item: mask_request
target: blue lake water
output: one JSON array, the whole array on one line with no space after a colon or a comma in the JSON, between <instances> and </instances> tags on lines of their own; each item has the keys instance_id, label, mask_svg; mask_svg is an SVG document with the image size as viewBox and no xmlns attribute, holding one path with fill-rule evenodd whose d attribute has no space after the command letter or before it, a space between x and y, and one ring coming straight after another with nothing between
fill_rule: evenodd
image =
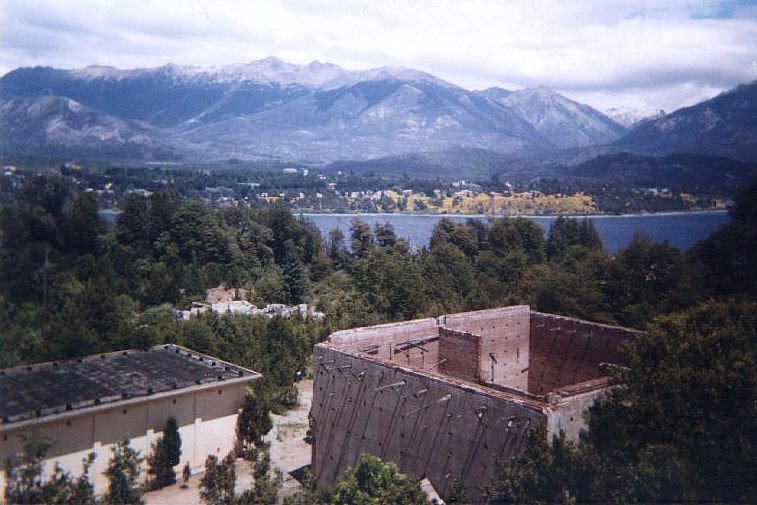
<instances>
[{"instance_id":1,"label":"blue lake water","mask_svg":"<svg viewBox=\"0 0 757 505\"><path fill-rule=\"evenodd\" d=\"M656 242L667 242L671 245L683 250L693 246L698 241L705 238L721 225L727 223L729 219L727 211L699 212L609 216L589 216L599 234L607 250L613 253L626 246L637 232ZM305 217L313 221L325 237L331 229L339 227L348 238L350 222L355 216L372 226L379 222L392 224L398 236L405 238L414 246L421 247L428 245L434 226L444 216L436 215L392 214L304 214ZM533 221L543 229L546 234L556 217L550 216L535 216L526 218ZM469 219L490 220L488 216L456 216L445 216L456 222L462 223Z\"/></svg>"}]
</instances>

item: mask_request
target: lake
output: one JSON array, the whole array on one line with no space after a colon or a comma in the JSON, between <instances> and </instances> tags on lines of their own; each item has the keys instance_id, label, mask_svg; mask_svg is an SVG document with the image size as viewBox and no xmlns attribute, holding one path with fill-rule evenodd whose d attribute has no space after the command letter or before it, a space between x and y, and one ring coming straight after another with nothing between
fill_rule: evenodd
<instances>
[{"instance_id":1,"label":"lake","mask_svg":"<svg viewBox=\"0 0 757 505\"><path fill-rule=\"evenodd\" d=\"M728 222L729 218L726 211L709 212L664 213L658 214L607 216L589 216L599 234L607 250L613 253L626 246L635 234L639 233L656 242L667 242L671 245L683 250L692 246L698 241L705 238L721 225ZM392 224L398 236L405 238L414 246L419 247L428 246L433 229L437 222L445 216L437 215L393 214L303 214L303 216L313 221L325 237L331 229L338 227L349 237L349 226L352 219L357 217L373 227L375 223L384 222ZM532 220L544 230L545 236L556 216L529 216L525 218ZM465 216L455 215L446 217L456 222L462 223L469 219L490 220L489 216Z\"/></svg>"}]
</instances>

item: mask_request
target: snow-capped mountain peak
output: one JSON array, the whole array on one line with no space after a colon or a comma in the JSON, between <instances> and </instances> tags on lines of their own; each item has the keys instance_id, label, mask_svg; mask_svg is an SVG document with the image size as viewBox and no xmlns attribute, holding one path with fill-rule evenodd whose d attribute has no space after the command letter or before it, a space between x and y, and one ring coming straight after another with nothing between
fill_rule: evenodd
<instances>
[{"instance_id":1,"label":"snow-capped mountain peak","mask_svg":"<svg viewBox=\"0 0 757 505\"><path fill-rule=\"evenodd\" d=\"M287 63L274 57L269 57L264 59L242 64L234 64L205 70L207 74L214 82L251 82L263 84L272 83L282 85L298 84L309 86L320 86L324 80L323 75L323 69L319 67L303 66ZM333 78L334 72L338 73L342 70L337 67L336 69L327 69L327 80Z\"/></svg>"},{"instance_id":2,"label":"snow-capped mountain peak","mask_svg":"<svg viewBox=\"0 0 757 505\"><path fill-rule=\"evenodd\" d=\"M111 66L95 65L90 65L80 69L75 69L70 71L71 75L77 78L94 80L95 79L107 79L118 80L130 75L130 70L122 70Z\"/></svg>"},{"instance_id":3,"label":"snow-capped mountain peak","mask_svg":"<svg viewBox=\"0 0 757 505\"><path fill-rule=\"evenodd\" d=\"M543 85L540 85L532 88L527 88L521 91L521 93L528 94L536 94L542 96L554 96L559 94L553 89Z\"/></svg>"},{"instance_id":4,"label":"snow-capped mountain peak","mask_svg":"<svg viewBox=\"0 0 757 505\"><path fill-rule=\"evenodd\" d=\"M650 115L642 115L639 111L625 107L612 107L605 110L606 115L618 123L630 129L652 120L658 119L666 115L665 110L658 110Z\"/></svg>"},{"instance_id":5,"label":"snow-capped mountain peak","mask_svg":"<svg viewBox=\"0 0 757 505\"><path fill-rule=\"evenodd\" d=\"M450 83L425 72L400 66L383 66L378 68L361 71L351 72L350 78L355 82L366 81L373 81L390 79L414 82L429 82L444 87L453 88L458 87Z\"/></svg>"},{"instance_id":6,"label":"snow-capped mountain peak","mask_svg":"<svg viewBox=\"0 0 757 505\"><path fill-rule=\"evenodd\" d=\"M609 117L618 123L628 128L632 125L640 120L643 116L635 110L624 107L612 107L605 110L604 113Z\"/></svg>"},{"instance_id":7,"label":"snow-capped mountain peak","mask_svg":"<svg viewBox=\"0 0 757 505\"><path fill-rule=\"evenodd\" d=\"M90 80L121 80L132 77L159 74L185 79L215 82L219 84L250 83L266 85L275 84L284 87L295 85L313 89L335 89L365 81L396 80L415 82L428 82L448 88L458 87L425 72L407 68L387 66L364 70L348 71L337 65L329 62L313 61L305 65L289 63L272 56L262 59L245 63L211 67L187 66L170 63L157 68L124 70L110 66L94 65L67 71L72 78Z\"/></svg>"}]
</instances>

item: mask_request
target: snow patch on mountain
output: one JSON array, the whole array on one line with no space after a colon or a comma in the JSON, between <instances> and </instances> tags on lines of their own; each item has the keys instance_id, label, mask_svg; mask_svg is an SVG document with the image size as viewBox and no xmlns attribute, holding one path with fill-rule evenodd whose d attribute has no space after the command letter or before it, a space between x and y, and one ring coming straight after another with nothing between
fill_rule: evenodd
<instances>
[{"instance_id":1,"label":"snow patch on mountain","mask_svg":"<svg viewBox=\"0 0 757 505\"><path fill-rule=\"evenodd\" d=\"M348 71L333 63L314 61L306 65L299 65L285 62L275 57L269 57L264 59L240 64L234 64L216 67L185 66L169 64L153 69L138 69L124 70L109 66L94 65L68 71L71 78L90 80L119 80L152 74L163 74L179 80L186 80L194 82L209 82L219 84L249 83L262 84L274 84L285 87L294 85L312 89L335 89L366 81L378 81L390 79L413 82L425 81L444 87L455 88L456 86L425 72L407 68L386 66L367 70Z\"/></svg>"},{"instance_id":2,"label":"snow patch on mountain","mask_svg":"<svg viewBox=\"0 0 757 505\"><path fill-rule=\"evenodd\" d=\"M646 116L641 114L636 110L624 107L611 107L604 111L605 114L616 122L630 129L634 128L647 122L662 118L666 114L664 110L658 110L654 113Z\"/></svg>"}]
</instances>

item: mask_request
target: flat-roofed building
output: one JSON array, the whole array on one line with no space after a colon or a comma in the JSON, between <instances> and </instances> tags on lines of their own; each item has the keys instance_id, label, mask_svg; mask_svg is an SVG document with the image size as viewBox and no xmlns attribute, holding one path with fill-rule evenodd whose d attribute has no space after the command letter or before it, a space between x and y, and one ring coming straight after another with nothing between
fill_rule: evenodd
<instances>
[{"instance_id":1,"label":"flat-roofed building","mask_svg":"<svg viewBox=\"0 0 757 505\"><path fill-rule=\"evenodd\" d=\"M113 444L126 439L144 456L150 453L152 442L159 437L168 417L176 418L182 442L181 461L176 473L188 462L193 471L202 469L207 456L213 454L222 457L234 448L236 422L244 397L246 384L260 377L258 373L176 345L163 345L142 352L133 350L90 356L74 360L39 364L0 370L0 462L23 451L23 434L37 433L50 438L54 444L48 452L44 471L52 473L55 461L75 476L81 473L83 459L90 453L97 455L89 473L97 494L104 492L109 484L103 473L108 465ZM0 473L0 488L4 488L4 476Z\"/></svg>"},{"instance_id":2,"label":"flat-roofed building","mask_svg":"<svg viewBox=\"0 0 757 505\"><path fill-rule=\"evenodd\" d=\"M461 479L466 485L471 502L486 503L489 498L481 491L495 473L498 464L522 451L530 427L542 424L550 435L563 431L573 441L584 426L583 412L611 385L606 365L620 362L620 346L638 334L633 330L532 311L528 306L515 306L339 331L314 348L314 391L312 412L314 437L313 472L320 485L330 485L365 452L396 463L402 471L421 479L426 478L443 496L455 480Z\"/></svg>"}]
</instances>

